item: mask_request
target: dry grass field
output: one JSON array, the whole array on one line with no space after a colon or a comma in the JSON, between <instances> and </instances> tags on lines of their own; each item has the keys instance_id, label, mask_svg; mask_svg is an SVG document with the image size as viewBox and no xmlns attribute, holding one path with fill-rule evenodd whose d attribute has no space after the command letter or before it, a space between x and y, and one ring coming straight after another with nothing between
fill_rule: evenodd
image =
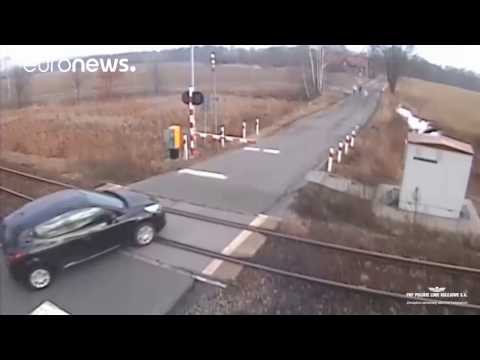
<instances>
[{"instance_id":1,"label":"dry grass field","mask_svg":"<svg viewBox=\"0 0 480 360\"><path fill-rule=\"evenodd\" d=\"M414 79L406 78L401 81L399 85L398 92L401 103L413 108L419 116L430 120L442 128L448 130L469 141L480 138L480 93L451 86Z\"/></svg>"},{"instance_id":2,"label":"dry grass field","mask_svg":"<svg viewBox=\"0 0 480 360\"><path fill-rule=\"evenodd\" d=\"M184 127L188 127L188 115L186 107L179 101L178 96L163 96L165 97L133 98L98 103L92 102L76 105L49 105L35 106L16 111L8 111L4 113L1 128L1 158L13 159L10 152L33 156L36 166L62 166L56 169L59 173L71 172L75 169L89 172L91 176L115 178L119 180L126 180L135 174L138 178L160 170L161 164L166 157L164 130L172 124L178 124ZM267 123L277 116L290 112L299 104L291 101L272 99L259 99L247 97L225 96L222 101L220 119L225 123L228 132L238 134L242 120L247 120L251 131L256 116L260 116ZM198 112L198 126L202 128L202 113ZM55 161L59 159L67 160L63 162Z\"/></svg>"},{"instance_id":3,"label":"dry grass field","mask_svg":"<svg viewBox=\"0 0 480 360\"><path fill-rule=\"evenodd\" d=\"M408 125L395 112L395 107L398 102L398 98L386 92L375 114L369 123L366 128L360 130L359 136L357 137L354 151L349 154L341 164L335 164L334 172L353 179L368 185L377 185L381 183L397 184L400 182L403 170L404 140L408 131Z\"/></svg>"},{"instance_id":4,"label":"dry grass field","mask_svg":"<svg viewBox=\"0 0 480 360\"><path fill-rule=\"evenodd\" d=\"M187 64L161 64L160 69L160 96L152 96L153 87L150 69L145 66L137 66L137 73L125 73L114 84L114 99L107 100L98 98L99 82L94 75L86 75L81 89L81 101L76 105L73 100L74 94L73 83L68 74L35 75L31 85L31 99L39 102L20 109L9 108L3 111L0 120L0 160L6 163L47 172L55 177L61 176L70 181L80 180L130 182L182 166L182 161L168 161L164 138L164 130L173 123L188 128L188 108L179 98L188 81L189 71ZM299 117L332 105L345 96L340 92L327 92L321 98L309 103L297 98L302 85L293 69L262 68L230 65L218 67L218 124L225 124L227 135L240 135L242 121L247 121L247 133L254 133L254 124L257 117L261 118L261 129L266 133L286 124ZM198 130L215 131L212 113L207 113L202 105L195 108ZM198 65L196 87L209 93L211 74L208 66ZM200 141L202 158L218 151L218 144L207 144Z\"/></svg>"}]
</instances>

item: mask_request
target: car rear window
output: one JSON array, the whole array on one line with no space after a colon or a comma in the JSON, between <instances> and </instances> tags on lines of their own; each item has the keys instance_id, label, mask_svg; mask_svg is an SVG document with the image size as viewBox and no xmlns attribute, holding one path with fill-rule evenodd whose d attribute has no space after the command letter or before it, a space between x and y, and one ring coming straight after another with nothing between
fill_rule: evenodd
<instances>
[{"instance_id":1,"label":"car rear window","mask_svg":"<svg viewBox=\"0 0 480 360\"><path fill-rule=\"evenodd\" d=\"M84 193L88 199L88 201L97 206L109 208L122 209L126 208L126 204L118 198L108 195L99 193L91 192L84 192Z\"/></svg>"}]
</instances>

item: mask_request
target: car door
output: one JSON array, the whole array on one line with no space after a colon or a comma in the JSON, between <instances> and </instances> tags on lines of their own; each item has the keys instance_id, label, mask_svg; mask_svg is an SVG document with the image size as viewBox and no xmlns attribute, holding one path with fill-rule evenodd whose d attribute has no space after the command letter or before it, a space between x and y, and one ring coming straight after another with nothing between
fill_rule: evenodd
<instances>
[{"instance_id":1,"label":"car door","mask_svg":"<svg viewBox=\"0 0 480 360\"><path fill-rule=\"evenodd\" d=\"M123 231L122 214L113 210L107 209L102 209L102 212L90 223L91 229L90 236L84 240L84 243L87 248L87 252L91 255L105 252L119 246L124 238L122 231Z\"/></svg>"},{"instance_id":2,"label":"car door","mask_svg":"<svg viewBox=\"0 0 480 360\"><path fill-rule=\"evenodd\" d=\"M134 213L127 211L121 211L117 209L104 209L110 220L109 225L100 231L93 233L91 238L87 241L91 241L91 246L103 251L123 245L128 245L133 237L134 230L138 220L138 216L134 216L135 212Z\"/></svg>"},{"instance_id":3,"label":"car door","mask_svg":"<svg viewBox=\"0 0 480 360\"><path fill-rule=\"evenodd\" d=\"M94 254L97 251L91 245L92 234L100 231L108 225L106 221L102 221L103 209L96 207L91 207L68 211L35 227L35 234L34 247L39 254L43 254L44 258L48 253L48 258L58 264L67 267L80 261Z\"/></svg>"}]
</instances>

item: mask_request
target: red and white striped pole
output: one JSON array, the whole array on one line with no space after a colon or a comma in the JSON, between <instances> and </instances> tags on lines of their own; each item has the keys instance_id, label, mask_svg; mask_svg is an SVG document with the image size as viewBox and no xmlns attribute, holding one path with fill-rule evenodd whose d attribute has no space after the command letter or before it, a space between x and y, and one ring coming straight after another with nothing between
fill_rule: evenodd
<instances>
[{"instance_id":1,"label":"red and white striped pole","mask_svg":"<svg viewBox=\"0 0 480 360\"><path fill-rule=\"evenodd\" d=\"M220 136L221 134L220 140L222 148L223 147L225 147L225 127L223 124L221 127L221 132Z\"/></svg>"},{"instance_id":2,"label":"red and white striped pole","mask_svg":"<svg viewBox=\"0 0 480 360\"><path fill-rule=\"evenodd\" d=\"M189 87L189 99L190 97L189 104L189 116L190 136L190 147L192 152L192 154L195 148L195 140L196 130L195 121L194 106L192 102L192 98L194 89L193 87Z\"/></svg>"},{"instance_id":3,"label":"red and white striped pole","mask_svg":"<svg viewBox=\"0 0 480 360\"><path fill-rule=\"evenodd\" d=\"M256 136L260 135L259 134L259 126L260 128L259 123L260 125L259 121L260 122L259 118L256 118Z\"/></svg>"},{"instance_id":4,"label":"red and white striped pole","mask_svg":"<svg viewBox=\"0 0 480 360\"><path fill-rule=\"evenodd\" d=\"M343 146L343 142L339 142L338 146L337 157L337 162L340 163L341 163L342 157Z\"/></svg>"},{"instance_id":5,"label":"red and white striped pole","mask_svg":"<svg viewBox=\"0 0 480 360\"><path fill-rule=\"evenodd\" d=\"M247 122L243 121L242 126L242 138L245 139L246 139L246 123Z\"/></svg>"},{"instance_id":6,"label":"red and white striped pole","mask_svg":"<svg viewBox=\"0 0 480 360\"><path fill-rule=\"evenodd\" d=\"M195 76L194 71L194 47L192 44L191 49L191 85L189 88L189 114L190 136L190 149L193 153L195 149L196 137L196 128L195 115L194 106L192 102L193 95L195 83L194 76Z\"/></svg>"},{"instance_id":7,"label":"red and white striped pole","mask_svg":"<svg viewBox=\"0 0 480 360\"><path fill-rule=\"evenodd\" d=\"M350 142L350 136L348 135L346 135L345 148L345 155L348 155L349 146Z\"/></svg>"},{"instance_id":8,"label":"red and white striped pole","mask_svg":"<svg viewBox=\"0 0 480 360\"><path fill-rule=\"evenodd\" d=\"M327 168L327 172L330 173L332 172L333 163L334 153L334 148L330 148L329 150L329 154Z\"/></svg>"}]
</instances>

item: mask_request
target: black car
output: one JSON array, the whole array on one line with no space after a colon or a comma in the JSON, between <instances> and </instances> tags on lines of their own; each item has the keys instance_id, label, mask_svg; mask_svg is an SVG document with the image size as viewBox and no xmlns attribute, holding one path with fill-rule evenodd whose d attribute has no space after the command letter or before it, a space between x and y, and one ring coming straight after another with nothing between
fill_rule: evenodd
<instances>
[{"instance_id":1,"label":"black car","mask_svg":"<svg viewBox=\"0 0 480 360\"><path fill-rule=\"evenodd\" d=\"M75 190L64 190L36 199L10 214L0 222L0 237L11 273L16 279L24 281L33 289L39 290L47 287L59 270L67 268L113 250L124 244L143 246L150 244L166 223L165 214L160 204L153 197L118 186L106 186L95 191Z\"/></svg>"}]
</instances>

